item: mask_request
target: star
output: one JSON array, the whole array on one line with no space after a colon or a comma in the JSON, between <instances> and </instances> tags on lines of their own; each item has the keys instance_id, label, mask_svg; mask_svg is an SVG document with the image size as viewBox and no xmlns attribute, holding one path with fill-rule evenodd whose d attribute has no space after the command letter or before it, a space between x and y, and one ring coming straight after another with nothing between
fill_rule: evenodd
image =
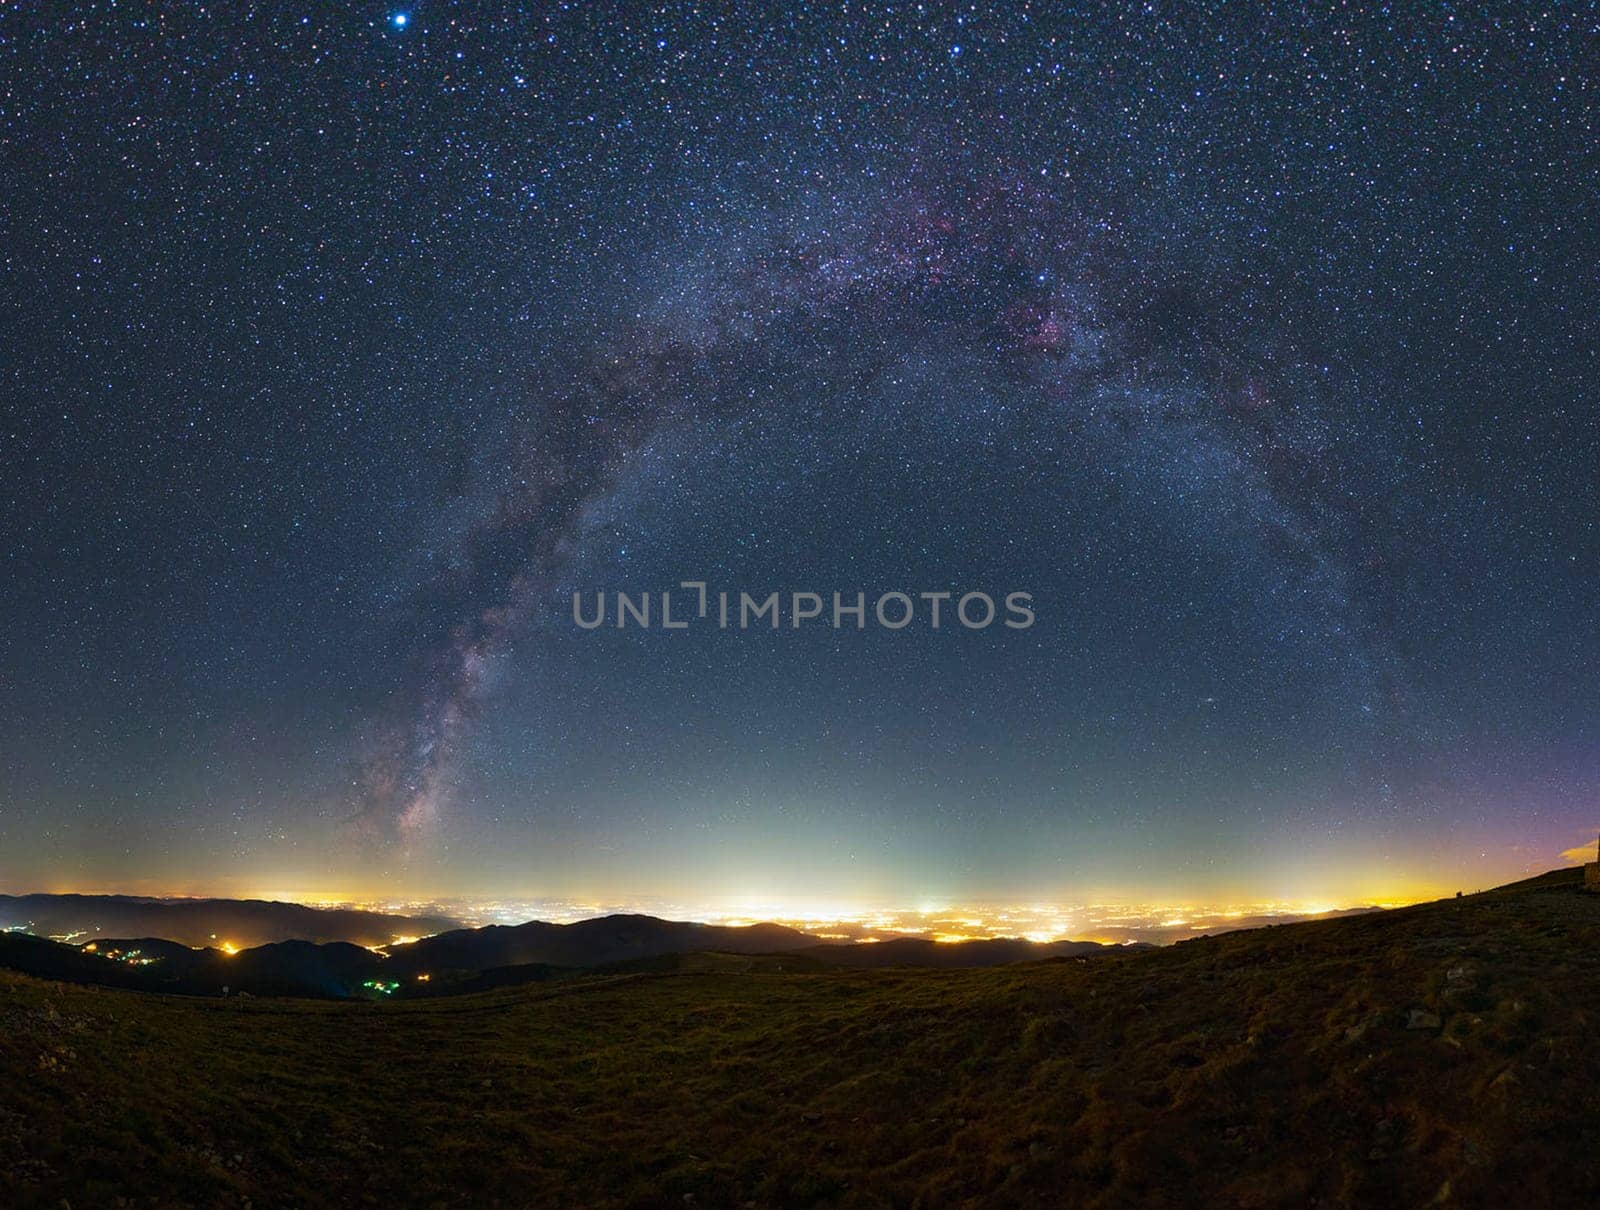
<instances>
[{"instance_id":1,"label":"star","mask_svg":"<svg viewBox=\"0 0 1600 1210\"><path fill-rule=\"evenodd\" d=\"M0 339L26 350L0 365L0 541L0 877L175 881L237 861L239 878L368 885L405 855L416 886L473 894L543 880L622 893L696 867L855 884L833 847L846 834L882 886L962 885L987 894L1145 876L1107 863L1176 837L1155 889L1206 866L1230 887L1282 882L1239 837L1364 881L1379 848L1427 882L1509 842L1559 853L1589 832L1600 700L1573 671L1600 662L1595 596L1593 256L1593 98L1577 87L1593 19L1559 9L1518 23L1519 71L1486 52L1510 35L1485 13L1309 18L1289 4L1276 22L1178 5L1150 15L805 6L805 21L670 5L621 24L588 5L520 5L527 18L479 21L468 4L429 0L424 34L406 1L358 18L310 5L286 22L194 23L156 41L117 21L31 42L0 30L0 57L21 74L3 121L36 132L13 186ZM684 581L739 595L909 592L920 621L907 627L582 631L570 621L573 590L658 594ZM955 606L968 591L1033 593L1037 626L966 631ZM722 803L741 802L742 830L701 853L690 838ZM88 841L127 815L152 837L124 857ZM626 858L587 858L619 830L639 839ZM920 594L953 590L936 631ZM284 867L279 819L303 854Z\"/></svg>"}]
</instances>

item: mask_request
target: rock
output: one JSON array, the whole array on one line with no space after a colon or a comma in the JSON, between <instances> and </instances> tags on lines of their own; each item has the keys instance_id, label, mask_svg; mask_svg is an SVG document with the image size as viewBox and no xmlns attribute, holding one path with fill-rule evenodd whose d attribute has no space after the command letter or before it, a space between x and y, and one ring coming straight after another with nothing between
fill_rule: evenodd
<instances>
[{"instance_id":1,"label":"rock","mask_svg":"<svg viewBox=\"0 0 1600 1210\"><path fill-rule=\"evenodd\" d=\"M1435 1014L1419 1008L1414 1008L1409 1011L1404 1028L1411 1030L1428 1030L1441 1028L1442 1023L1441 1018Z\"/></svg>"},{"instance_id":2,"label":"rock","mask_svg":"<svg viewBox=\"0 0 1600 1210\"><path fill-rule=\"evenodd\" d=\"M1345 1030L1343 1036L1344 1041L1348 1044L1359 1042L1370 1033L1382 1026L1393 1023L1392 1016L1383 1009L1369 1010L1363 1018Z\"/></svg>"}]
</instances>

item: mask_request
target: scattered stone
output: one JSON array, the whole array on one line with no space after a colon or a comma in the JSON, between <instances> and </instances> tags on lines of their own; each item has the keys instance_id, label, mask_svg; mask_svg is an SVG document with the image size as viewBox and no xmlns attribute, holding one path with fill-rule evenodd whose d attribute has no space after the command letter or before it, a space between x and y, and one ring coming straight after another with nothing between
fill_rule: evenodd
<instances>
[{"instance_id":1,"label":"scattered stone","mask_svg":"<svg viewBox=\"0 0 1600 1210\"><path fill-rule=\"evenodd\" d=\"M1441 1018L1435 1014L1419 1008L1413 1008L1408 1013L1405 1028L1409 1030L1429 1030L1441 1028L1442 1023Z\"/></svg>"},{"instance_id":2,"label":"scattered stone","mask_svg":"<svg viewBox=\"0 0 1600 1210\"><path fill-rule=\"evenodd\" d=\"M1358 1042L1368 1035L1374 1028L1389 1023L1391 1019L1387 1013L1381 1010L1372 1010L1359 1021L1345 1030L1343 1036L1344 1040L1347 1044Z\"/></svg>"}]
</instances>

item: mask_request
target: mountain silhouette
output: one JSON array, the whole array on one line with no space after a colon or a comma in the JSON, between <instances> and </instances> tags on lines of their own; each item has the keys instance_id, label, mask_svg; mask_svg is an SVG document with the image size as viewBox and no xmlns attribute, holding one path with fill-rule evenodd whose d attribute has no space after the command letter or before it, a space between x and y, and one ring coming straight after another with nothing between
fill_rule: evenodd
<instances>
[{"instance_id":1,"label":"mountain silhouette","mask_svg":"<svg viewBox=\"0 0 1600 1210\"><path fill-rule=\"evenodd\" d=\"M541 922L450 931L391 948L388 970L403 975L450 972L475 973L495 968L537 964L564 967L590 967L671 953L706 951L748 954L781 952L816 946L816 938L792 928L766 923L744 926L724 926L664 920L645 915L618 914L566 924Z\"/></svg>"},{"instance_id":2,"label":"mountain silhouette","mask_svg":"<svg viewBox=\"0 0 1600 1210\"><path fill-rule=\"evenodd\" d=\"M682 956L701 954L786 959L789 969L920 967L961 968L1084 955L1109 948L1093 942L1036 943L1019 939L995 939L941 944L924 938L900 937L881 942L821 944L811 935L774 923L724 927L625 913L565 924L541 922L448 931L405 944L366 947L343 941L319 942L296 938L235 950L156 937L102 938L74 945L22 932L0 933L0 967L63 981L199 996L237 994L334 998L449 995L517 985L587 972L647 973L680 968ZM781 963L746 964L750 970L785 969Z\"/></svg>"},{"instance_id":3,"label":"mountain silhouette","mask_svg":"<svg viewBox=\"0 0 1600 1210\"><path fill-rule=\"evenodd\" d=\"M120 895L30 894L18 896L0 895L0 929L22 929L40 936L88 941L100 938L156 937L196 947L228 943L240 949L282 941L343 942L366 946L384 945L398 936L420 936L462 927L458 919L435 915L413 917L356 909L326 909L279 901L222 899L165 899Z\"/></svg>"}]
</instances>

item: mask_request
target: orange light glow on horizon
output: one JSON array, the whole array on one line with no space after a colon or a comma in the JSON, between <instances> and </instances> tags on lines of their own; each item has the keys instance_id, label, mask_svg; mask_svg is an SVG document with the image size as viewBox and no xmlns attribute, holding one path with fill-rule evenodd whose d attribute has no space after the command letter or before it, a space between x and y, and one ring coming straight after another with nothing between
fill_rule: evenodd
<instances>
[{"instance_id":1,"label":"orange light glow on horizon","mask_svg":"<svg viewBox=\"0 0 1600 1210\"><path fill-rule=\"evenodd\" d=\"M1349 871L1323 867L1261 872L1281 886L1279 895L1207 894L1176 886L1141 899L1133 889L1080 888L1057 896L1031 889L1011 899L969 897L938 886L898 896L878 890L859 899L831 887L825 894L771 892L723 896L704 888L692 896L575 894L451 896L397 892L392 886L379 895L341 892L290 893L293 881L275 879L249 897L410 917L443 917L467 928L541 921L564 924L605 915L639 913L666 919L735 927L771 923L806 933L827 944L918 937L944 944L983 939L1020 939L1043 945L1057 941L1162 942L1343 911L1399 907L1499 885L1491 878L1453 880L1444 887L1423 879L1374 877L1395 872L1368 863ZM371 942L372 951L387 957L393 945L410 945L433 931L396 921L392 940ZM209 944L230 955L239 952L240 943L212 938ZM184 886L180 898L196 897L194 887ZM242 879L223 879L230 885L249 885Z\"/></svg>"}]
</instances>

